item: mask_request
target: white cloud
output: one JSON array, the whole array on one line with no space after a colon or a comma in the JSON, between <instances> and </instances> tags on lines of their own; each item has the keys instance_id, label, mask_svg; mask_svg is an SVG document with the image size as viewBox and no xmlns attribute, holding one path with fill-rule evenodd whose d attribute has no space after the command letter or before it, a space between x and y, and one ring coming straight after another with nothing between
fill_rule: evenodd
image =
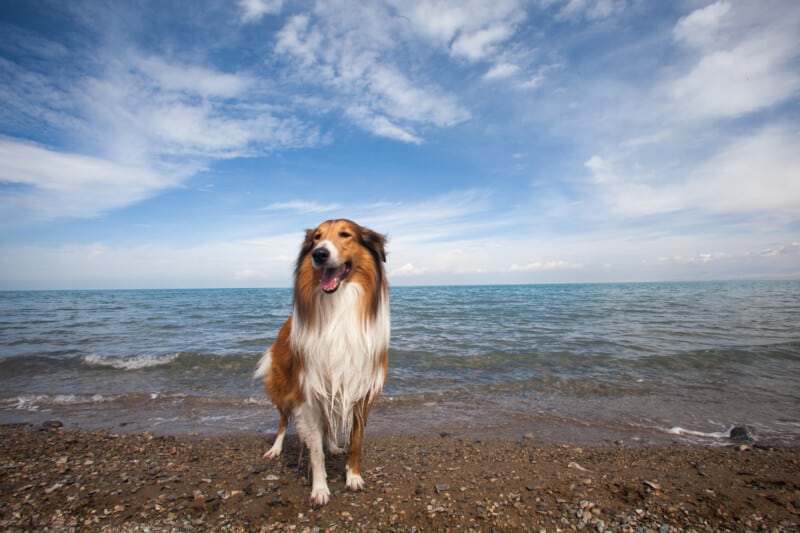
<instances>
[{"instance_id":1,"label":"white cloud","mask_svg":"<svg viewBox=\"0 0 800 533\"><path fill-rule=\"evenodd\" d=\"M242 22L248 23L258 21L264 16L270 14L274 15L280 13L283 5L283 0L239 0L239 5L242 12Z\"/></svg>"},{"instance_id":2,"label":"white cloud","mask_svg":"<svg viewBox=\"0 0 800 533\"><path fill-rule=\"evenodd\" d=\"M606 18L625 7L627 3L623 0L568 0L565 5L561 8L556 16L556 20L562 20L579 21L583 19L590 20L596 20Z\"/></svg>"},{"instance_id":3,"label":"white cloud","mask_svg":"<svg viewBox=\"0 0 800 533\"><path fill-rule=\"evenodd\" d=\"M496 46L509 38L514 32L514 28L506 24L496 24L476 31L471 33L464 33L458 36L451 46L452 53L456 56L462 56L471 61L477 61L483 59L495 53Z\"/></svg>"},{"instance_id":4,"label":"white cloud","mask_svg":"<svg viewBox=\"0 0 800 533\"><path fill-rule=\"evenodd\" d=\"M693 168L660 173L654 177L623 164L616 165L597 155L591 157L585 164L592 174L598 196L615 215L640 216L690 210L708 214L727 214L768 213L773 216L793 216L800 211L800 153L796 148L800 143L800 131L793 127L773 125L748 135L736 137Z\"/></svg>"},{"instance_id":5,"label":"white cloud","mask_svg":"<svg viewBox=\"0 0 800 533\"><path fill-rule=\"evenodd\" d=\"M722 23L724 17L730 10L730 3L723 1L719 1L698 9L688 15L680 19L672 31L675 39L697 46L706 45L715 38L718 29Z\"/></svg>"},{"instance_id":6,"label":"white cloud","mask_svg":"<svg viewBox=\"0 0 800 533\"><path fill-rule=\"evenodd\" d=\"M321 144L325 140L316 127L306 125L277 106L262 102L261 85L251 74L229 73L203 66L173 62L159 56L142 56L131 50L117 56L99 51L94 69L73 80L55 74L46 79L15 66L15 75L18 79L36 80L29 83L15 83L5 88L7 105L14 106L18 116L35 116L45 124L39 129L54 128L64 137L75 140L71 153L8 138L3 141L3 148L11 159L4 159L5 180L11 183L28 183L29 188L4 195L4 208L26 213L21 219L49 219L61 217L92 217L142 200L167 188L177 186L194 173L207 167L213 160L260 155L276 150ZM72 179L72 187L61 186Z\"/></svg>"},{"instance_id":7,"label":"white cloud","mask_svg":"<svg viewBox=\"0 0 800 533\"><path fill-rule=\"evenodd\" d=\"M540 73L537 73L525 81L521 82L518 86L522 89L535 89L539 87L544 82L545 78L544 74Z\"/></svg>"},{"instance_id":8,"label":"white cloud","mask_svg":"<svg viewBox=\"0 0 800 533\"><path fill-rule=\"evenodd\" d=\"M407 263L397 268L391 269L389 272L389 277L419 276L425 274L427 270L420 268L416 267L413 263Z\"/></svg>"},{"instance_id":9,"label":"white cloud","mask_svg":"<svg viewBox=\"0 0 800 533\"><path fill-rule=\"evenodd\" d=\"M160 58L140 58L134 55L129 63L111 62L102 75L88 80L85 105L93 130L103 131L102 143L109 158L119 161L146 161L176 155L204 159L220 159L257 155L274 150L319 144L322 139L317 129L302 123L297 118L279 116L279 108L261 103L255 82L249 75L227 74L204 68L167 62Z\"/></svg>"},{"instance_id":10,"label":"white cloud","mask_svg":"<svg viewBox=\"0 0 800 533\"><path fill-rule=\"evenodd\" d=\"M317 213L333 211L341 208L341 205L336 203L328 204L322 204L314 202L299 200L292 201L271 203L262 209L266 210L289 210L304 214L313 213Z\"/></svg>"},{"instance_id":11,"label":"white cloud","mask_svg":"<svg viewBox=\"0 0 800 533\"><path fill-rule=\"evenodd\" d=\"M206 97L232 98L242 95L246 90L254 85L256 81L248 75L225 73L199 66L191 65L181 65L167 62L163 58L155 56L137 57L134 61L138 69L147 76L154 87L161 91L176 91Z\"/></svg>"},{"instance_id":12,"label":"white cloud","mask_svg":"<svg viewBox=\"0 0 800 533\"><path fill-rule=\"evenodd\" d=\"M699 57L688 73L672 82L669 91L675 104L684 117L713 118L733 118L781 104L800 91L800 73L795 66L800 53L800 17L790 15L780 19L768 9L742 3L732 8L728 3L718 2L692 13L678 22L673 31L676 40L687 45Z\"/></svg>"},{"instance_id":13,"label":"white cloud","mask_svg":"<svg viewBox=\"0 0 800 533\"><path fill-rule=\"evenodd\" d=\"M559 269L574 268L579 268L579 265L571 265L568 261L560 260L551 260L547 261L537 261L521 265L514 263L509 267L509 271L513 272L530 271L535 271Z\"/></svg>"},{"instance_id":14,"label":"white cloud","mask_svg":"<svg viewBox=\"0 0 800 533\"><path fill-rule=\"evenodd\" d=\"M342 6L318 5L314 14L301 14L290 18L277 35L275 51L295 59L297 63L291 74L301 83L319 85L335 94L333 101L359 126L376 135L412 143L422 143L422 138L415 130L424 126L448 127L468 119L470 115L454 97L428 82L413 80L392 61L394 48L399 44L392 37L393 33L404 32L389 12L377 3L358 10L363 17L345 17L341 11L350 12Z\"/></svg>"},{"instance_id":15,"label":"white cloud","mask_svg":"<svg viewBox=\"0 0 800 533\"><path fill-rule=\"evenodd\" d=\"M687 189L686 205L692 205L692 197L696 197L707 208L716 212L752 212L757 211L797 215L800 211L800 150L800 130L795 126L774 125L737 139L710 158L694 172L692 185Z\"/></svg>"},{"instance_id":16,"label":"white cloud","mask_svg":"<svg viewBox=\"0 0 800 533\"><path fill-rule=\"evenodd\" d=\"M415 144L422 144L423 140L412 132L410 128L404 128L392 122L386 116L375 114L370 110L361 106L354 106L347 110L347 115L353 119L358 125L378 136Z\"/></svg>"},{"instance_id":17,"label":"white cloud","mask_svg":"<svg viewBox=\"0 0 800 533\"><path fill-rule=\"evenodd\" d=\"M0 182L22 186L5 192L0 199L0 208L6 221L23 222L30 217L37 219L51 219L63 217L95 217L117 208L139 201L167 188L175 186L185 177L179 174L159 173L150 168L124 165L93 157L51 150L34 144L0 138Z\"/></svg>"},{"instance_id":18,"label":"white cloud","mask_svg":"<svg viewBox=\"0 0 800 533\"><path fill-rule=\"evenodd\" d=\"M520 68L516 65L511 63L500 63L495 65L488 71L484 74L483 78L487 80L494 80L507 78L512 76L519 72Z\"/></svg>"},{"instance_id":19,"label":"white cloud","mask_svg":"<svg viewBox=\"0 0 800 533\"><path fill-rule=\"evenodd\" d=\"M393 0L392 3L399 14L409 21L415 32L431 42L448 50L453 54L469 57L472 52L481 58L486 46L507 38L502 36L525 18L523 3L517 0L497 0L490 2L479 0ZM456 42L460 42L459 47L454 47Z\"/></svg>"}]
</instances>

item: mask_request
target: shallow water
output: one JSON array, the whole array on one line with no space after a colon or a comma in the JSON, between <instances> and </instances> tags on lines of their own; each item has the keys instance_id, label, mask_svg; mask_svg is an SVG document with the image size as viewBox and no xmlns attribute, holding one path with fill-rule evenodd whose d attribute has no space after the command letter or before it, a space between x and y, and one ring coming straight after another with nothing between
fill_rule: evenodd
<instances>
[{"instance_id":1,"label":"shallow water","mask_svg":"<svg viewBox=\"0 0 800 533\"><path fill-rule=\"evenodd\" d=\"M392 288L392 331L389 377L382 399L370 421L370 431L467 431L490 434L533 434L541 439L598 442L615 439L720 441L732 425L750 425L759 439L792 445L800 441L800 282L707 282L697 283L616 284ZM291 290L285 289L0 292L0 422L35 422L55 418L88 429L107 427L170 433L274 432L277 416L251 371L291 310Z\"/></svg>"}]
</instances>

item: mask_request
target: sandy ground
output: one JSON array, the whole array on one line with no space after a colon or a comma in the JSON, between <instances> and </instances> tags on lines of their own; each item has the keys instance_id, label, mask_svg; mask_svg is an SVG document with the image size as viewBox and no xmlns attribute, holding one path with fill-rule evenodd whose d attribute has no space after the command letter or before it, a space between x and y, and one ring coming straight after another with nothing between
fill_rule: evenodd
<instances>
[{"instance_id":1,"label":"sandy ground","mask_svg":"<svg viewBox=\"0 0 800 533\"><path fill-rule=\"evenodd\" d=\"M537 442L534 438L477 439L446 433L422 436L367 435L363 468L367 489L358 493L344 491L344 457L331 457L327 462L332 498L328 505L317 510L310 505L306 458L298 460L299 444L296 436L288 436L282 457L272 463L260 458L272 439L262 436L161 436L66 430L58 422L41 425L0 425L0 529L11 531L261 531L278 530L307 531L604 531L800 531L800 454L797 449L774 449L745 444L711 448L685 445L629 446L623 444L582 447Z\"/></svg>"}]
</instances>

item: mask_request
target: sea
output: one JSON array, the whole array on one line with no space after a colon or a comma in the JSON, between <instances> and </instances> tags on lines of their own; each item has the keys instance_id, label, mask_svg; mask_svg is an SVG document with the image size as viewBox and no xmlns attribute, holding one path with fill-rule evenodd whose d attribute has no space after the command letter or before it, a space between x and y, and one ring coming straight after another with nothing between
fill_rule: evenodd
<instances>
[{"instance_id":1,"label":"sea","mask_svg":"<svg viewBox=\"0 0 800 533\"><path fill-rule=\"evenodd\" d=\"M722 282L400 287L391 288L391 336L388 381L370 417L367 433L457 435L481 438L507 437L576 444L653 444L677 442L725 445L742 432L755 444L797 446L800 442L800 281L726 281ZM277 430L278 414L252 371L292 310L291 289L202 289L188 290L0 291L0 424L41 424L58 420L68 428L179 435L264 434L266 438Z\"/></svg>"}]
</instances>

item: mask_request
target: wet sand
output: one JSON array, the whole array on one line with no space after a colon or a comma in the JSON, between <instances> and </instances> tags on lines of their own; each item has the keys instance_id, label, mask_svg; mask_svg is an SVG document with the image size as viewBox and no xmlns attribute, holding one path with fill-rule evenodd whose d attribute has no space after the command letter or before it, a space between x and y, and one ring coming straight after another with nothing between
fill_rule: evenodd
<instances>
[{"instance_id":1,"label":"wet sand","mask_svg":"<svg viewBox=\"0 0 800 533\"><path fill-rule=\"evenodd\" d=\"M273 463L260 458L272 438L258 435L212 436L178 436L69 430L56 423L0 426L0 529L12 531L50 530L115 531L325 531L361 530L368 531L520 530L547 531L800 531L800 455L797 448L772 448L751 444L711 447L678 444L648 446L621 444L580 446L539 442L531 435L520 438L477 438L454 433L412 435L367 434L363 467L367 490L355 494L343 490L344 456L327 458L331 504L316 510L310 505L306 457L298 461L299 444L295 435L288 436L283 456Z\"/></svg>"}]
</instances>

